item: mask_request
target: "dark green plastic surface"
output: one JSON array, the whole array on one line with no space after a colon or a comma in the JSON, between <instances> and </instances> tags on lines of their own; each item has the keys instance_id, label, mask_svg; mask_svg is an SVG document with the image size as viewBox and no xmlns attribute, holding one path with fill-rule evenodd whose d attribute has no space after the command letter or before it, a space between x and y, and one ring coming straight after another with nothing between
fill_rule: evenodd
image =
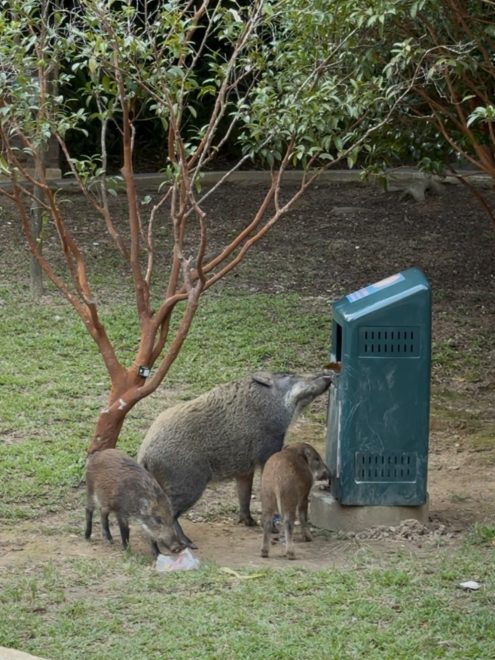
<instances>
[{"instance_id":1,"label":"dark green plastic surface","mask_svg":"<svg viewBox=\"0 0 495 660\"><path fill-rule=\"evenodd\" d=\"M341 362L341 371L330 391L327 438L327 462L333 475L332 494L344 505L386 505L417 506L425 503L427 496L427 477L431 359L431 289L428 281L420 269L412 268L342 298L333 305L331 360Z\"/></svg>"}]
</instances>

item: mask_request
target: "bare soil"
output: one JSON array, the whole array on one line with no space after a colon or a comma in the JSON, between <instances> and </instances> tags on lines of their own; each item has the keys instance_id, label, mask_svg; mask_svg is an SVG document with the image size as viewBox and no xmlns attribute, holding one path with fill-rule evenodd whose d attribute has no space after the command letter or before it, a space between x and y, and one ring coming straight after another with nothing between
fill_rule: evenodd
<instances>
[{"instance_id":1,"label":"bare soil","mask_svg":"<svg viewBox=\"0 0 495 660\"><path fill-rule=\"evenodd\" d=\"M442 192L419 202L371 186L338 183L314 187L225 284L253 291L281 292L294 291L325 306L342 295L413 265L422 268L430 279L434 294L434 356L429 471L430 521L425 527L409 521L396 528L380 528L352 536L315 530L315 542L296 544L297 560L289 563L283 556L283 544L274 543L270 560L260 559L261 529L237 526L235 486L230 483L212 485L200 501L185 517L184 528L199 546L197 554L203 560L229 567L296 566L315 568L343 564L365 547L383 556L400 548L427 554L442 545L462 543L474 523L495 525L495 226L472 195L462 185L446 185ZM117 543L110 549L104 545L97 530L91 544L82 539L83 513L83 489L70 494L66 510L41 521L20 523L3 533L0 542L0 566L24 563L37 556L116 556L121 552ZM226 235L244 223L264 192L256 186L228 186L210 202L211 248L224 243ZM323 450L324 427L310 418L301 418L291 431L291 438L307 440ZM137 529L131 533L132 552L149 552ZM84 215L84 202L74 195L71 204ZM256 493L253 499L253 514L259 518L260 511ZM325 403L321 400L314 403L316 412L322 413ZM0 234L14 230L4 223L0 228ZM495 199L492 191L484 191L493 203Z\"/></svg>"}]
</instances>

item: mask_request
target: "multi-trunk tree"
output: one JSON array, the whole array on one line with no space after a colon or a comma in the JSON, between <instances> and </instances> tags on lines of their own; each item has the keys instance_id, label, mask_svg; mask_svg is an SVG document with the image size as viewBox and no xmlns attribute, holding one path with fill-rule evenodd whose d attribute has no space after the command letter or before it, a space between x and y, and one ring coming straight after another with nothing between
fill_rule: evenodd
<instances>
[{"instance_id":1,"label":"multi-trunk tree","mask_svg":"<svg viewBox=\"0 0 495 660\"><path fill-rule=\"evenodd\" d=\"M114 446L128 410L160 385L184 343L202 295L237 266L256 243L279 221L322 170L341 162L354 163L362 149L369 149L373 133L386 124L394 108L410 88L384 76L378 55L381 47L368 27L382 20L382 4L343 0L257 0L253 2L172 0L168 1L56 0L0 0L0 111L1 169L12 185L0 191L15 202L26 241L46 276L76 310L102 355L111 383L107 406L98 416L90 451ZM95 209L131 275L140 330L132 363L123 365L102 321L99 302L90 280L85 252L71 231L60 194L46 175L42 153L51 139L56 141L70 173L91 209ZM214 255L209 252L206 200L233 172L253 158L265 164L272 177L259 208L243 229ZM156 147L164 152L167 164L159 194L148 206L139 199L135 173L136 122L143 111L162 123L164 140ZM34 197L57 235L66 268L57 267L44 253L30 223L29 209ZM203 173L229 139L235 136L241 155L217 184L205 190L201 185ZM83 133L97 122L100 151L87 158L70 152L75 130ZM155 248L155 229L165 218L169 224L168 280L156 278L156 262L164 256ZM108 137L117 132L121 143L120 176L108 175ZM111 197L122 185L128 208L125 231L112 213ZM288 198L280 197L284 174L290 166L302 169L299 188ZM172 314L179 319L172 327Z\"/></svg>"}]
</instances>

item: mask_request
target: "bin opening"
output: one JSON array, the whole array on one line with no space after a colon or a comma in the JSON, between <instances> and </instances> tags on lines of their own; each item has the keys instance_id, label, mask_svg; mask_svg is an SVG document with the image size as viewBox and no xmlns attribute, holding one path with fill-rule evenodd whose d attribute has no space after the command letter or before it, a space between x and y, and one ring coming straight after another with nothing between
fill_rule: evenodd
<instances>
[{"instance_id":1,"label":"bin opening","mask_svg":"<svg viewBox=\"0 0 495 660\"><path fill-rule=\"evenodd\" d=\"M334 321L333 330L332 346L331 359L335 362L340 363L342 360L342 326L338 323Z\"/></svg>"}]
</instances>

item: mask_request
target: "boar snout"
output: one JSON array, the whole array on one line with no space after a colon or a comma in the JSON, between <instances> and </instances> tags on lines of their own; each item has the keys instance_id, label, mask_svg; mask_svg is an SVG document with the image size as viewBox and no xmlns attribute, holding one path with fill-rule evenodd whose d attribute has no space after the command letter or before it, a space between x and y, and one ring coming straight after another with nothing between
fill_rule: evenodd
<instances>
[{"instance_id":1,"label":"boar snout","mask_svg":"<svg viewBox=\"0 0 495 660\"><path fill-rule=\"evenodd\" d=\"M186 548L187 546L178 541L168 546L170 551L175 554L180 552Z\"/></svg>"},{"instance_id":2,"label":"boar snout","mask_svg":"<svg viewBox=\"0 0 495 660\"><path fill-rule=\"evenodd\" d=\"M157 534L156 539L162 544L166 546L169 551L175 554L180 552L186 548L186 545L181 542L177 537L171 538L166 534Z\"/></svg>"},{"instance_id":3,"label":"boar snout","mask_svg":"<svg viewBox=\"0 0 495 660\"><path fill-rule=\"evenodd\" d=\"M181 542L175 532L171 534L167 533L163 534L163 531L158 537L161 542L173 553L179 553L187 547L185 544Z\"/></svg>"},{"instance_id":4,"label":"boar snout","mask_svg":"<svg viewBox=\"0 0 495 660\"><path fill-rule=\"evenodd\" d=\"M310 469L314 479L318 481L330 481L330 472L328 468L321 458L319 454L312 446L307 443L300 443L293 446L295 449L299 448Z\"/></svg>"},{"instance_id":5,"label":"boar snout","mask_svg":"<svg viewBox=\"0 0 495 660\"><path fill-rule=\"evenodd\" d=\"M185 546L181 541L174 527L174 523L171 516L158 516L154 515L152 516L143 517L142 522L143 529L146 531L152 542L158 542L166 546L173 553L179 552L185 548Z\"/></svg>"},{"instance_id":6,"label":"boar snout","mask_svg":"<svg viewBox=\"0 0 495 660\"><path fill-rule=\"evenodd\" d=\"M325 372L318 374L315 378L315 380L321 381L324 388L324 391L330 387L335 381L335 373L333 372Z\"/></svg>"},{"instance_id":7,"label":"boar snout","mask_svg":"<svg viewBox=\"0 0 495 660\"><path fill-rule=\"evenodd\" d=\"M325 465L323 464L315 473L315 480L320 481L326 481L330 482L330 475L329 471Z\"/></svg>"}]
</instances>

